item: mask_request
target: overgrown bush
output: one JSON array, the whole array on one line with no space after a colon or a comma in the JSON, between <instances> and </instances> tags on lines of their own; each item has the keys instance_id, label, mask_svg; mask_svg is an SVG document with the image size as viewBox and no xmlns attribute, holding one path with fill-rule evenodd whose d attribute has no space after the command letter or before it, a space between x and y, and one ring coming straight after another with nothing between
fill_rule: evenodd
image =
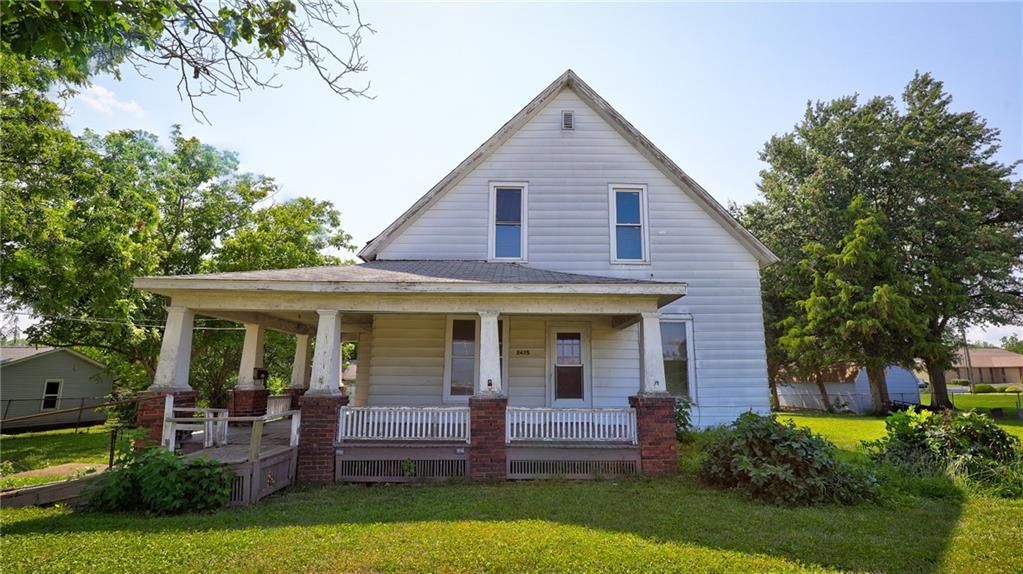
<instances>
[{"instance_id":1,"label":"overgrown bush","mask_svg":"<svg viewBox=\"0 0 1023 574\"><path fill-rule=\"evenodd\" d=\"M186 512L200 512L218 509L226 505L229 500L232 476L218 463L207 459L194 459L186 462L163 449L151 448L131 460L108 471L88 492L89 507L101 511L142 511L155 514L172 514Z\"/></svg>"},{"instance_id":2,"label":"overgrown bush","mask_svg":"<svg viewBox=\"0 0 1023 574\"><path fill-rule=\"evenodd\" d=\"M691 438L692 433L694 429L691 418L691 411L692 403L686 397L678 397L675 403L673 413L675 424L676 439L680 442L688 442Z\"/></svg>"},{"instance_id":3,"label":"overgrown bush","mask_svg":"<svg viewBox=\"0 0 1023 574\"><path fill-rule=\"evenodd\" d=\"M770 417L747 413L742 415L725 431L717 435L706 449L707 455L699 471L699 477L704 483L714 486L739 489L750 497L780 505L805 505L827 503L851 504L876 498L878 491L877 479L865 470L836 459L836 447L822 436L813 433L807 428L797 428L793 422L781 423Z\"/></svg>"},{"instance_id":4,"label":"overgrown bush","mask_svg":"<svg viewBox=\"0 0 1023 574\"><path fill-rule=\"evenodd\" d=\"M978 394L987 393L991 393L995 392L995 387L990 384L976 384L973 393Z\"/></svg>"},{"instance_id":5,"label":"overgrown bush","mask_svg":"<svg viewBox=\"0 0 1023 574\"><path fill-rule=\"evenodd\" d=\"M1000 496L1015 497L1023 496L1023 454L1020 450L1020 441L1000 427L988 416L979 412L951 413L918 412L912 408L906 411L894 413L886 419L886 436L874 441L864 442L873 460L899 466L918 475L929 475L943 473L966 486L976 487Z\"/></svg>"}]
</instances>

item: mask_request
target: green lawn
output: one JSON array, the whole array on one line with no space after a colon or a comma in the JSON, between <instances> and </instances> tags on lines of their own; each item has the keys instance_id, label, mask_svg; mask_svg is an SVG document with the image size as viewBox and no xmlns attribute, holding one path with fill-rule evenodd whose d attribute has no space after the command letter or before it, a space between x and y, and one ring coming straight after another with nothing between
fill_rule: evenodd
<instances>
[{"instance_id":1,"label":"green lawn","mask_svg":"<svg viewBox=\"0 0 1023 574\"><path fill-rule=\"evenodd\" d=\"M883 505L786 509L749 501L736 494L702 487L688 470L675 478L582 482L529 482L486 485L458 484L423 486L341 486L297 488L252 507L196 516L162 517L94 514L57 509L0 510L0 550L4 572L242 572L259 571L582 572L586 571L787 572L863 571L892 572L1023 572L1023 502L971 496L940 499L919 498ZM793 419L831 437L843 448L855 450L860 439L877 437L884 422L864 417L793 415Z\"/></svg>"},{"instance_id":2,"label":"green lawn","mask_svg":"<svg viewBox=\"0 0 1023 574\"><path fill-rule=\"evenodd\" d=\"M956 408L964 410L969 409L973 409L986 410L992 408L1003 408L1008 416L1016 412L1017 404L1017 393L984 393L980 394L960 393L952 393L950 396ZM921 392L920 397L923 404L930 404L930 393L925 392Z\"/></svg>"},{"instance_id":3,"label":"green lawn","mask_svg":"<svg viewBox=\"0 0 1023 574\"><path fill-rule=\"evenodd\" d=\"M836 444L839 448L852 452L862 452L860 441L865 440L872 440L882 437L885 433L884 418L869 416L816 414L811 413L778 413L778 420L792 419L798 426L806 426L823 435ZM1023 419L998 419L997 423L1008 432L1015 435L1023 440Z\"/></svg>"},{"instance_id":4,"label":"green lawn","mask_svg":"<svg viewBox=\"0 0 1023 574\"><path fill-rule=\"evenodd\" d=\"M13 468L13 472L33 470L70 462L79 462L93 464L99 464L108 462L109 444L109 431L100 425L81 429L76 435L73 429L68 429L8 435L0 435L0 461L9 462ZM50 477L12 478L0 478L0 488L12 488L61 480L68 477L52 476Z\"/></svg>"}]
</instances>

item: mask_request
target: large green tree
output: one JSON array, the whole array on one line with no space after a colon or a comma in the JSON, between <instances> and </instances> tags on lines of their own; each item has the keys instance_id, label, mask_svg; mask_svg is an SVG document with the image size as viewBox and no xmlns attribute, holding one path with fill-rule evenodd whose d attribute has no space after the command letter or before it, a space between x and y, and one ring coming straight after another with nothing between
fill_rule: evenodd
<instances>
[{"instance_id":1,"label":"large green tree","mask_svg":"<svg viewBox=\"0 0 1023 574\"><path fill-rule=\"evenodd\" d=\"M170 69L179 74L178 91L191 102L194 115L203 115L196 102L201 96L220 93L235 96L254 87L275 87L278 69L311 67L332 91L344 97L364 95L365 89L349 86L349 77L367 69L360 51L363 34L372 29L362 21L357 5L336 0L85 0L69 2L45 0L0 0L0 47L6 52L48 63L64 80L82 85L96 72L117 73L126 61L142 74L147 64Z\"/></svg>"},{"instance_id":2,"label":"large green tree","mask_svg":"<svg viewBox=\"0 0 1023 574\"><path fill-rule=\"evenodd\" d=\"M1013 166L998 162L999 134L974 112L954 112L941 83L927 74L917 74L904 89L901 106L891 97L873 98L861 104L856 96L809 104L803 120L790 133L772 137L760 155L767 164L759 184L762 200L735 211L742 221L782 258L782 262L765 271L763 279L770 360L776 361L776 366L814 364L822 358L781 345L782 322L806 312L798 303L808 299L814 287L813 266L807 267L805 246L813 242L836 254L856 223L846 215L855 197L876 216L889 245L885 260L895 266L889 279L911 286L912 313L926 319L926 327L912 344L914 354L927 364L936 405L949 406L943 371L951 363L957 344L956 332L965 324L986 322L996 324L1018 323L1023 315L1023 184L1012 180Z\"/></svg>"},{"instance_id":3,"label":"large green tree","mask_svg":"<svg viewBox=\"0 0 1023 574\"><path fill-rule=\"evenodd\" d=\"M850 362L866 368L873 408L879 412L889 400L884 369L891 364L913 365L917 345L925 329L926 320L913 305L913 280L899 269L897 253L884 226L884 218L877 209L867 207L861 197L855 197L848 210L854 221L852 230L832 250L820 243L809 243L805 248L806 255L801 264L812 279L812 286L806 298L796 302L801 311L782 322L788 329L779 342L794 355L808 354L825 359L822 364Z\"/></svg>"},{"instance_id":4,"label":"large green tree","mask_svg":"<svg viewBox=\"0 0 1023 574\"><path fill-rule=\"evenodd\" d=\"M37 61L0 53L4 131L0 132L0 256L3 262L0 296L7 307L30 308L39 320L26 333L36 343L92 349L101 353L125 386L144 386L154 373L165 312L163 299L132 288L132 279L137 276L320 265L340 262L336 254L350 248L350 238L340 227L340 214L328 203L304 198L268 205L278 188L271 178L238 172L238 157L185 136L175 127L166 148L151 134L129 130L101 136L88 132L76 138L63 124L59 104L48 97L57 79L51 67ZM224 322L201 321L195 349L199 358L215 354L230 362L232 345L240 345L240 332L204 330L238 327ZM212 389L204 398L217 401L219 389L230 383L231 370L205 360L193 378L198 388ZM282 343L267 353L280 364L289 363L293 345Z\"/></svg>"}]
</instances>

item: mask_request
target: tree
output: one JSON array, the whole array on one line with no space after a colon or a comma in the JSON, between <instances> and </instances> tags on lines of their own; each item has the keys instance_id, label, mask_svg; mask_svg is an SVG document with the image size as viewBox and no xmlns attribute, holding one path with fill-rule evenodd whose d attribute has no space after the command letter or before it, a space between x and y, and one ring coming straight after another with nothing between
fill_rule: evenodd
<instances>
[{"instance_id":1,"label":"tree","mask_svg":"<svg viewBox=\"0 0 1023 574\"><path fill-rule=\"evenodd\" d=\"M866 368L874 410L881 411L889 400L884 369L891 364L912 365L916 343L925 329L925 318L918 314L912 303L913 291L912 279L901 273L879 211L866 206L862 198L856 197L848 209L855 221L852 229L833 250L819 243L808 243L802 265L813 279L813 285L808 296L797 303L803 312L785 320L789 329L780 341L793 354L809 353L821 357L820 364L834 364L849 361Z\"/></svg>"},{"instance_id":2,"label":"tree","mask_svg":"<svg viewBox=\"0 0 1023 574\"><path fill-rule=\"evenodd\" d=\"M178 94L189 99L194 115L204 117L196 102L202 96L220 93L235 96L254 87L275 87L276 75L259 69L263 63L274 69L311 67L330 89L342 97L363 96L366 88L354 88L346 83L350 76L366 70L366 63L360 52L363 32L373 32L363 21L354 0L350 5L337 0L221 0L212 3L201 0L87 0L72 2L1 0L3 51L50 63L60 76L72 83L83 85L94 72L111 72L117 75L121 64L129 61L142 75L147 64L176 70L179 75Z\"/></svg>"},{"instance_id":3,"label":"tree","mask_svg":"<svg viewBox=\"0 0 1023 574\"><path fill-rule=\"evenodd\" d=\"M940 83L927 74L916 74L903 93L904 112L892 98L873 98L861 104L856 96L808 105L804 118L791 133L770 138L760 156L768 164L758 185L763 199L734 211L783 261L764 272L765 318L776 323L768 326L768 358L790 362L802 361L769 335L780 321L798 314L795 303L806 299L813 287L808 270L801 266L804 245L812 242L833 251L854 228L846 212L856 197L879 218L890 253L883 260L892 262L914 291L909 295L914 313L927 318L927 328L912 345L929 370L935 406L950 406L943 371L952 362L962 326L969 323L1018 324L1023 310L1023 184L1010 180L1013 165L1003 165L994 159L999 147L998 131L990 128L974 112L954 113Z\"/></svg>"},{"instance_id":4,"label":"tree","mask_svg":"<svg viewBox=\"0 0 1023 574\"><path fill-rule=\"evenodd\" d=\"M138 276L328 264L340 261L331 251L350 249L350 238L340 227L340 216L329 203L302 198L279 204L259 207L278 191L271 178L238 172L238 157L182 135L179 127L173 130L169 149L162 147L154 135L136 131L114 132L103 137L89 132L77 138L63 126L59 106L46 97L57 78L52 69L42 63L0 53L4 129L0 134L0 220L3 224L0 252L3 262L0 296L7 308L31 307L39 321L26 332L32 343L100 350L122 384L136 389L147 385L154 373L165 315L163 299L132 288L132 279ZM224 341L202 330L236 326L201 320L196 355L207 353L203 341L215 346ZM231 335L240 338L238 331L208 331ZM196 376L206 376L202 365Z\"/></svg>"},{"instance_id":5,"label":"tree","mask_svg":"<svg viewBox=\"0 0 1023 574\"><path fill-rule=\"evenodd\" d=\"M217 272L306 267L344 263L329 251L349 251L354 248L349 235L340 229L340 215L330 203L306 198L299 198L254 210L250 218L223 240L210 256L201 263L202 272ZM235 385L241 356L243 338L238 330L229 330L234 324L224 321L207 322L210 328L196 332L193 341L194 357L190 380L192 385L211 405L226 406L228 391ZM271 377L286 378L290 374L295 348L294 337L275 331L268 331L264 341L264 365Z\"/></svg>"},{"instance_id":6,"label":"tree","mask_svg":"<svg viewBox=\"0 0 1023 574\"><path fill-rule=\"evenodd\" d=\"M1004 350L1016 353L1023 354L1023 340L1017 335L1015 334L1000 338L1001 346Z\"/></svg>"}]
</instances>

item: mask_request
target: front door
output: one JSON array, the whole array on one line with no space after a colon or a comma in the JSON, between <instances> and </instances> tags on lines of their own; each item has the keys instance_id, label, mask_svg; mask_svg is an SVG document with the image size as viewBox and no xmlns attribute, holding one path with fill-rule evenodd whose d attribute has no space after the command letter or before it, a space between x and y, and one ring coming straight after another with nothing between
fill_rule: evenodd
<instances>
[{"instance_id":1,"label":"front door","mask_svg":"<svg viewBox=\"0 0 1023 574\"><path fill-rule=\"evenodd\" d=\"M588 407L591 403L589 329L582 326L556 326L550 328L548 335L550 344L548 378L548 397L551 405L555 407Z\"/></svg>"}]
</instances>

